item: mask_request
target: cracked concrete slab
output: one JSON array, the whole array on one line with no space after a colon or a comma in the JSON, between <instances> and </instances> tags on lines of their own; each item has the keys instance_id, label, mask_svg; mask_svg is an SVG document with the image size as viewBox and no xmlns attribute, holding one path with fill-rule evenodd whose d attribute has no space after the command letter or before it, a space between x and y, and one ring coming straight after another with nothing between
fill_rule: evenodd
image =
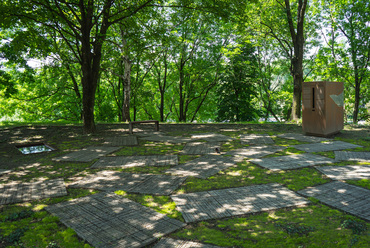
<instances>
[{"instance_id":1,"label":"cracked concrete slab","mask_svg":"<svg viewBox=\"0 0 370 248\"><path fill-rule=\"evenodd\" d=\"M311 166L321 164L333 163L335 160L322 156L305 153L303 154L298 154L283 156L255 159L251 160L250 162L254 163L271 170L283 170L294 169Z\"/></svg>"},{"instance_id":2,"label":"cracked concrete slab","mask_svg":"<svg viewBox=\"0 0 370 248\"><path fill-rule=\"evenodd\" d=\"M359 217L370 221L370 190L338 181L333 181L325 184L307 188L303 190L298 191L299 194L309 197L313 197L326 204L330 206L341 210Z\"/></svg>"},{"instance_id":3,"label":"cracked concrete slab","mask_svg":"<svg viewBox=\"0 0 370 248\"><path fill-rule=\"evenodd\" d=\"M240 138L242 144L255 144L259 145L270 144L274 144L274 142L271 137L267 134L247 134L245 135L241 135Z\"/></svg>"},{"instance_id":4,"label":"cracked concrete slab","mask_svg":"<svg viewBox=\"0 0 370 248\"><path fill-rule=\"evenodd\" d=\"M327 176L333 179L338 180L353 180L370 179L370 165L349 165L347 166L328 166L316 167L317 171L318 170Z\"/></svg>"},{"instance_id":5,"label":"cracked concrete slab","mask_svg":"<svg viewBox=\"0 0 370 248\"><path fill-rule=\"evenodd\" d=\"M7 184L0 184L0 205L18 203L54 197L58 197L67 195L65 184L63 179L54 179L48 180L26 183L27 182L14 182Z\"/></svg>"},{"instance_id":6,"label":"cracked concrete slab","mask_svg":"<svg viewBox=\"0 0 370 248\"><path fill-rule=\"evenodd\" d=\"M283 186L275 183L270 184L256 185L251 186L218 190L198 192L186 194L172 195L171 197L176 204L176 207L181 213L187 223L196 222L204 220L215 219L230 217L246 214L272 210L281 208L307 204L309 201Z\"/></svg>"},{"instance_id":7,"label":"cracked concrete slab","mask_svg":"<svg viewBox=\"0 0 370 248\"><path fill-rule=\"evenodd\" d=\"M307 152L320 152L329 151L342 150L355 148L359 147L363 147L358 145L357 145L341 141L329 141L331 142L315 143L309 144L293 145L292 147L297 148L295 149L301 150Z\"/></svg>"},{"instance_id":8,"label":"cracked concrete slab","mask_svg":"<svg viewBox=\"0 0 370 248\"><path fill-rule=\"evenodd\" d=\"M149 194L156 195L169 195L181 185L186 179L186 177L152 174L136 174L113 171L101 171L99 172L85 177L79 181L72 183L67 187L76 188L88 188L101 190L106 191L113 191L122 190L131 193Z\"/></svg>"},{"instance_id":9,"label":"cracked concrete slab","mask_svg":"<svg viewBox=\"0 0 370 248\"><path fill-rule=\"evenodd\" d=\"M178 155L153 155L151 156L123 156L105 157L101 158L90 167L93 168L105 168L114 167L127 168L141 166L172 166L178 164Z\"/></svg>"},{"instance_id":10,"label":"cracked concrete slab","mask_svg":"<svg viewBox=\"0 0 370 248\"><path fill-rule=\"evenodd\" d=\"M206 155L183 164L180 164L164 172L169 174L188 176L192 176L204 179L216 174L221 171L235 165L235 162L231 158L220 155Z\"/></svg>"},{"instance_id":11,"label":"cracked concrete slab","mask_svg":"<svg viewBox=\"0 0 370 248\"><path fill-rule=\"evenodd\" d=\"M94 146L90 147L84 148L78 151L72 152L52 159L55 161L62 162L90 162L97 158L101 157L114 152L122 148L118 147L111 147L105 146L97 147Z\"/></svg>"},{"instance_id":12,"label":"cracked concrete slab","mask_svg":"<svg viewBox=\"0 0 370 248\"><path fill-rule=\"evenodd\" d=\"M168 217L140 204L112 193L100 193L89 196L75 199L46 207L46 210L59 218L62 223L76 232L79 237L85 240L93 246L98 248L137 247L143 247L152 243L161 237L177 230L185 226L185 224L177 220Z\"/></svg>"}]
</instances>

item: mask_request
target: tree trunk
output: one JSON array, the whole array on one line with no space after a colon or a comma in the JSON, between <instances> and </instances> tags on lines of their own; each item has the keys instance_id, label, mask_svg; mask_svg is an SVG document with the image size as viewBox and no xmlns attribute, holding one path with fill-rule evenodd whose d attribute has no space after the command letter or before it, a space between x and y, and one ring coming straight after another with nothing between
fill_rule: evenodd
<instances>
[{"instance_id":1,"label":"tree trunk","mask_svg":"<svg viewBox=\"0 0 370 248\"><path fill-rule=\"evenodd\" d=\"M131 65L132 63L127 55L125 55L124 58L124 65L125 63L123 79L124 91L124 96L122 110L123 121L126 122L126 121L129 122L131 121L130 114L130 105L131 85Z\"/></svg>"},{"instance_id":2,"label":"tree trunk","mask_svg":"<svg viewBox=\"0 0 370 248\"><path fill-rule=\"evenodd\" d=\"M355 67L355 102L353 114L353 123L356 124L357 124L358 120L359 107L360 103L360 80L357 71Z\"/></svg>"}]
</instances>

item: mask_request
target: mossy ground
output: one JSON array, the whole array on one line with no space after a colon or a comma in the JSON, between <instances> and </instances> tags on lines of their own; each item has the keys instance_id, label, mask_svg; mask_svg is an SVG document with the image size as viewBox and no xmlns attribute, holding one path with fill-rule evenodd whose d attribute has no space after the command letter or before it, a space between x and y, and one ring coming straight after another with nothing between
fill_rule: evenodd
<instances>
[{"instance_id":1,"label":"mossy ground","mask_svg":"<svg viewBox=\"0 0 370 248\"><path fill-rule=\"evenodd\" d=\"M206 221L192 224L170 235L174 238L198 241L228 247L369 247L370 239L370 223L323 204L311 197L311 203L305 206L283 209L226 219ZM98 133L93 135L83 135L81 126L65 125L51 127L47 126L0 127L0 154L2 164L14 170L11 174L0 176L0 183L15 181L22 182L43 179L63 178L67 184L75 179L102 170L89 168L95 161L87 163L54 162L52 158L88 146L101 144L105 136L118 135L128 128L124 124L98 125ZM0 206L0 247L91 247L86 243L79 239L74 231L64 226L58 219L44 210L46 206L96 193L99 191L81 189L68 189L67 196L24 203ZM185 182L175 193L185 193L269 183L279 183L294 191L332 181L314 168L305 168L273 172L253 164L245 160L232 167L206 179L188 178ZM217 132L237 139L224 143L221 148L222 152L248 146L242 144L239 138L240 134L259 133L266 133L273 137L276 145L285 146L287 149L269 156L279 156L302 153L302 151L289 147L303 142L280 138L276 135L287 132L301 132L301 127L290 124L235 124L219 125L215 124L185 125L170 124L172 125L161 125L161 129L169 134L187 137L197 133ZM140 140L139 146L125 147L111 155L124 155L131 156L138 155L171 154L179 155L179 162L183 163L199 157L181 154L184 144L178 145ZM177 211L175 203L167 196L155 196L136 194L129 194L123 191L114 192L183 222L182 214ZM352 151L370 151L369 128L360 129L348 126L345 130L334 139L364 146ZM13 145L18 143L37 142L45 142L58 149L49 153L24 156L15 151ZM134 168L114 170L136 173L162 173L170 167L138 167ZM370 189L370 180L348 180L347 183ZM370 164L362 162L340 162L332 164L336 166ZM347 225L348 221L364 228L362 232L355 232ZM334 152L322 152L317 154L334 159ZM22 211L32 214L21 215Z\"/></svg>"}]
</instances>

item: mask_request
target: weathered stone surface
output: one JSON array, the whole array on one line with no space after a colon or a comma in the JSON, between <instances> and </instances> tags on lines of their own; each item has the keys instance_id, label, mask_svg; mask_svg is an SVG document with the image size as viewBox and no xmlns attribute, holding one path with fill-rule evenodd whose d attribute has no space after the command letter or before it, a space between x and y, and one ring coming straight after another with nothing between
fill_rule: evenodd
<instances>
[{"instance_id":1,"label":"weathered stone surface","mask_svg":"<svg viewBox=\"0 0 370 248\"><path fill-rule=\"evenodd\" d=\"M362 188L357 186L351 185L338 181L334 181L329 183L313 187L308 188L297 192L308 197L313 197L328 205L359 217L370 221L370 190Z\"/></svg>"},{"instance_id":2,"label":"weathered stone surface","mask_svg":"<svg viewBox=\"0 0 370 248\"><path fill-rule=\"evenodd\" d=\"M118 147L107 147L109 146L96 147L92 146L92 147L83 148L82 150L77 151L63 155L59 157L53 158L53 160L63 162L61 161L78 162L90 162L95 159L104 156L120 149L122 148Z\"/></svg>"},{"instance_id":3,"label":"weathered stone surface","mask_svg":"<svg viewBox=\"0 0 370 248\"><path fill-rule=\"evenodd\" d=\"M307 152L318 152L331 151L349 149L356 148L361 146L341 141L329 141L331 142L315 143L309 144L293 145L294 148Z\"/></svg>"},{"instance_id":4,"label":"weathered stone surface","mask_svg":"<svg viewBox=\"0 0 370 248\"><path fill-rule=\"evenodd\" d=\"M216 174L220 171L226 169L231 166L235 165L235 162L230 158L219 155L206 155L201 157L183 164L180 164L164 172L172 174L186 176L192 176L204 179L208 177Z\"/></svg>"},{"instance_id":5,"label":"weathered stone surface","mask_svg":"<svg viewBox=\"0 0 370 248\"><path fill-rule=\"evenodd\" d=\"M55 179L51 180L48 180L29 183L15 182L7 184L0 184L0 205L6 204L10 204L24 202L36 200L47 198L56 197L67 195L65 184L63 179Z\"/></svg>"},{"instance_id":6,"label":"weathered stone surface","mask_svg":"<svg viewBox=\"0 0 370 248\"><path fill-rule=\"evenodd\" d=\"M0 169L0 176L4 174L10 173L12 171L10 170L4 169Z\"/></svg>"},{"instance_id":7,"label":"weathered stone surface","mask_svg":"<svg viewBox=\"0 0 370 248\"><path fill-rule=\"evenodd\" d=\"M317 143L325 141L329 141L331 139L321 137L309 136L301 134L295 133L287 133L283 134L277 135L277 137L288 139L291 139L299 141L306 142Z\"/></svg>"},{"instance_id":8,"label":"weathered stone surface","mask_svg":"<svg viewBox=\"0 0 370 248\"><path fill-rule=\"evenodd\" d=\"M246 158L250 159L257 158L261 158L265 156L270 155L279 151L281 151L285 149L285 147L277 146L271 146L261 145L259 146L250 146L243 148L232 150L225 153L225 155L229 155L233 156L233 160L239 162L243 161Z\"/></svg>"},{"instance_id":9,"label":"weathered stone surface","mask_svg":"<svg viewBox=\"0 0 370 248\"><path fill-rule=\"evenodd\" d=\"M330 166L316 167L317 171L318 170L327 176L334 179L339 180L353 180L366 179L370 179L370 165L360 165L358 166L354 165L350 165L348 166Z\"/></svg>"},{"instance_id":10,"label":"weathered stone surface","mask_svg":"<svg viewBox=\"0 0 370 248\"><path fill-rule=\"evenodd\" d=\"M187 223L205 220L236 216L245 214L282 208L305 204L309 202L308 201L294 192L278 184L265 184L263 185L255 185L251 186L227 189L200 192L187 194L173 195L171 197L176 204L177 208L181 213Z\"/></svg>"},{"instance_id":11,"label":"weathered stone surface","mask_svg":"<svg viewBox=\"0 0 370 248\"><path fill-rule=\"evenodd\" d=\"M267 158L255 159L251 160L251 162L271 170L283 170L294 169L311 166L321 164L333 163L335 160L322 156L306 153L302 154L297 154L285 156L271 157Z\"/></svg>"},{"instance_id":12,"label":"weathered stone surface","mask_svg":"<svg viewBox=\"0 0 370 248\"><path fill-rule=\"evenodd\" d=\"M335 160L338 161L355 161L370 162L370 152L360 152L342 151L335 151Z\"/></svg>"},{"instance_id":13,"label":"weathered stone surface","mask_svg":"<svg viewBox=\"0 0 370 248\"><path fill-rule=\"evenodd\" d=\"M139 166L161 166L178 165L178 155L153 155L151 156L122 156L108 157L104 157L100 159L91 166L91 168L103 168L116 167L127 168Z\"/></svg>"},{"instance_id":14,"label":"weathered stone surface","mask_svg":"<svg viewBox=\"0 0 370 248\"><path fill-rule=\"evenodd\" d=\"M268 134L249 134L245 135L241 135L240 138L242 144L259 144L257 145L264 144L274 144L274 142Z\"/></svg>"},{"instance_id":15,"label":"weathered stone surface","mask_svg":"<svg viewBox=\"0 0 370 248\"><path fill-rule=\"evenodd\" d=\"M126 198L121 197L112 193L101 193L89 196L48 206L46 210L59 217L60 221L67 226L75 230L78 236L90 243L93 246L99 248L110 248L143 247L154 242L161 237L185 226L185 224L177 220L172 219L149 208L143 206Z\"/></svg>"},{"instance_id":16,"label":"weathered stone surface","mask_svg":"<svg viewBox=\"0 0 370 248\"><path fill-rule=\"evenodd\" d=\"M165 175L143 174L136 174L113 171L102 171L95 174L86 177L81 180L71 184L67 187L80 188L88 188L101 190L106 191L111 191L122 190L126 191L130 193L136 193L158 195L169 195L181 185L187 177L181 177Z\"/></svg>"},{"instance_id":17,"label":"weathered stone surface","mask_svg":"<svg viewBox=\"0 0 370 248\"><path fill-rule=\"evenodd\" d=\"M220 143L216 142L192 142L186 144L182 152L184 154L195 155L199 155L212 154L216 153L216 148L220 149Z\"/></svg>"},{"instance_id":18,"label":"weathered stone surface","mask_svg":"<svg viewBox=\"0 0 370 248\"><path fill-rule=\"evenodd\" d=\"M105 138L104 146L105 145L112 146L134 146L138 145L138 140L136 136L131 135L129 136L121 136L109 137Z\"/></svg>"},{"instance_id":19,"label":"weathered stone surface","mask_svg":"<svg viewBox=\"0 0 370 248\"><path fill-rule=\"evenodd\" d=\"M220 248L219 246L215 246L207 244L205 244L189 241L180 240L176 240L171 238L162 238L159 243L158 243L153 247L156 248Z\"/></svg>"},{"instance_id":20,"label":"weathered stone surface","mask_svg":"<svg viewBox=\"0 0 370 248\"><path fill-rule=\"evenodd\" d=\"M231 141L235 139L228 136L220 134L214 133L205 133L203 134L195 134L190 137L194 140L204 140L208 142L222 142Z\"/></svg>"},{"instance_id":21,"label":"weathered stone surface","mask_svg":"<svg viewBox=\"0 0 370 248\"><path fill-rule=\"evenodd\" d=\"M141 138L150 141L166 143L170 143L177 144L189 142L192 140L191 138L175 136L159 135L154 135L150 136L144 136Z\"/></svg>"}]
</instances>

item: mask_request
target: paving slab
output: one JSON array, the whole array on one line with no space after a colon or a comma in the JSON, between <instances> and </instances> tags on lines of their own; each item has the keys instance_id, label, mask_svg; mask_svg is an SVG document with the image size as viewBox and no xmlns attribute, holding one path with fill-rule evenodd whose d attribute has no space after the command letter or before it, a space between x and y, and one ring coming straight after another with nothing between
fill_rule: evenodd
<instances>
[{"instance_id":1,"label":"paving slab","mask_svg":"<svg viewBox=\"0 0 370 248\"><path fill-rule=\"evenodd\" d=\"M88 176L79 181L72 183L67 187L78 188L88 188L101 190L106 191L111 191L122 190L131 193L149 194L156 195L169 195L175 190L185 181L186 177L171 176L167 175L147 174L136 174L113 171L101 171L99 172Z\"/></svg>"},{"instance_id":2,"label":"paving slab","mask_svg":"<svg viewBox=\"0 0 370 248\"><path fill-rule=\"evenodd\" d=\"M152 248L220 248L222 247L199 243L190 241L181 240L177 240L170 238L162 238L159 243L158 243Z\"/></svg>"},{"instance_id":3,"label":"paving slab","mask_svg":"<svg viewBox=\"0 0 370 248\"><path fill-rule=\"evenodd\" d=\"M77 151L63 155L59 157L53 158L54 161L63 162L90 162L97 158L104 156L120 149L122 148L118 147L110 147L106 146L96 147L92 146L92 147L83 148L82 150Z\"/></svg>"},{"instance_id":4,"label":"paving slab","mask_svg":"<svg viewBox=\"0 0 370 248\"><path fill-rule=\"evenodd\" d=\"M261 158L265 156L270 155L279 151L283 151L286 147L278 146L271 146L262 145L258 146L249 146L245 148L241 148L229 151L224 154L233 156L233 160L239 162L243 161L245 158L252 159L257 158Z\"/></svg>"},{"instance_id":5,"label":"paving slab","mask_svg":"<svg viewBox=\"0 0 370 248\"><path fill-rule=\"evenodd\" d=\"M65 184L63 179L55 179L51 180L47 180L27 183L14 182L7 184L0 184L0 205L18 203L36 200L47 198L64 196L67 195Z\"/></svg>"},{"instance_id":6,"label":"paving slab","mask_svg":"<svg viewBox=\"0 0 370 248\"><path fill-rule=\"evenodd\" d=\"M290 139L304 142L317 143L325 141L329 141L331 139L320 137L312 136L308 136L303 134L295 133L287 133L283 134L277 135L277 137L288 139Z\"/></svg>"},{"instance_id":7,"label":"paving slab","mask_svg":"<svg viewBox=\"0 0 370 248\"><path fill-rule=\"evenodd\" d=\"M332 207L336 208L354 215L369 221L370 219L370 190L356 186L347 184L339 181L334 181L329 183L313 187L310 187L303 190L298 191L298 193L308 197L313 197L326 204Z\"/></svg>"},{"instance_id":8,"label":"paving slab","mask_svg":"<svg viewBox=\"0 0 370 248\"><path fill-rule=\"evenodd\" d=\"M229 157L225 157L221 155L206 155L183 164L180 164L164 172L176 175L191 176L204 179L216 174L221 171L235 165L235 162Z\"/></svg>"},{"instance_id":9,"label":"paving slab","mask_svg":"<svg viewBox=\"0 0 370 248\"><path fill-rule=\"evenodd\" d=\"M185 224L177 220L168 217L140 204L112 193L103 192L89 196L75 199L46 207L46 210L59 218L62 223L76 232L79 237L85 240L93 246L99 248L106 248L143 247L154 242L159 238L165 235L175 231L185 226Z\"/></svg>"},{"instance_id":10,"label":"paving slab","mask_svg":"<svg viewBox=\"0 0 370 248\"><path fill-rule=\"evenodd\" d=\"M160 131L142 131L140 132L135 133L135 136L141 137L156 136L163 136L166 134Z\"/></svg>"},{"instance_id":11,"label":"paving slab","mask_svg":"<svg viewBox=\"0 0 370 248\"><path fill-rule=\"evenodd\" d=\"M357 161L366 162L370 162L370 152L359 152L341 151L335 151L335 160L338 161Z\"/></svg>"},{"instance_id":12,"label":"paving slab","mask_svg":"<svg viewBox=\"0 0 370 248\"><path fill-rule=\"evenodd\" d=\"M234 138L232 138L229 136L224 135L215 133L206 133L202 134L195 134L190 137L194 140L200 140L198 139L204 140L208 142L225 142L234 140Z\"/></svg>"},{"instance_id":13,"label":"paving slab","mask_svg":"<svg viewBox=\"0 0 370 248\"><path fill-rule=\"evenodd\" d=\"M199 155L212 154L216 153L216 148L218 148L219 149L221 144L217 142L191 142L186 144L182 151L183 154L194 155Z\"/></svg>"},{"instance_id":14,"label":"paving slab","mask_svg":"<svg viewBox=\"0 0 370 248\"><path fill-rule=\"evenodd\" d=\"M105 140L104 145L113 146L137 146L138 144L138 140L136 136L131 135L129 136L124 136L106 137Z\"/></svg>"},{"instance_id":15,"label":"paving slab","mask_svg":"<svg viewBox=\"0 0 370 248\"><path fill-rule=\"evenodd\" d=\"M329 141L331 142L315 143L309 144L293 145L292 147L297 148L295 149L301 150L307 152L317 152L332 151L339 150L350 149L359 147L363 147L358 145L357 145L341 141Z\"/></svg>"},{"instance_id":16,"label":"paving slab","mask_svg":"<svg viewBox=\"0 0 370 248\"><path fill-rule=\"evenodd\" d=\"M348 166L328 166L316 167L317 171L318 170L327 176L336 180L355 180L366 179L370 179L370 165L350 165Z\"/></svg>"},{"instance_id":17,"label":"paving slab","mask_svg":"<svg viewBox=\"0 0 370 248\"><path fill-rule=\"evenodd\" d=\"M172 166L178 164L178 155L153 155L151 156L123 156L105 157L101 158L90 167L93 168L104 168L115 167L126 168L142 166Z\"/></svg>"},{"instance_id":18,"label":"paving slab","mask_svg":"<svg viewBox=\"0 0 370 248\"><path fill-rule=\"evenodd\" d=\"M154 135L150 136L143 136L142 139L149 141L159 142L168 143L178 144L183 143L189 142L193 139L186 137L175 136L161 135Z\"/></svg>"},{"instance_id":19,"label":"paving slab","mask_svg":"<svg viewBox=\"0 0 370 248\"><path fill-rule=\"evenodd\" d=\"M0 176L4 174L10 173L11 171L12 170L4 169L0 169Z\"/></svg>"},{"instance_id":20,"label":"paving slab","mask_svg":"<svg viewBox=\"0 0 370 248\"><path fill-rule=\"evenodd\" d=\"M205 220L236 216L246 214L272 210L281 208L307 204L308 201L294 192L281 185L274 183L270 184L256 185L251 186L218 190L200 192L187 194L173 195L171 197L176 204L177 208L181 213L187 223Z\"/></svg>"},{"instance_id":21,"label":"paving slab","mask_svg":"<svg viewBox=\"0 0 370 248\"><path fill-rule=\"evenodd\" d=\"M242 144L259 144L257 145L264 144L274 144L274 142L268 134L248 134L244 135L240 135L240 139Z\"/></svg>"},{"instance_id":22,"label":"paving slab","mask_svg":"<svg viewBox=\"0 0 370 248\"><path fill-rule=\"evenodd\" d=\"M323 156L315 155L307 153L302 154L296 154L284 156L272 157L267 158L255 159L251 160L250 162L254 163L271 170L284 170L301 168L320 164L324 164L336 162L334 160Z\"/></svg>"}]
</instances>

